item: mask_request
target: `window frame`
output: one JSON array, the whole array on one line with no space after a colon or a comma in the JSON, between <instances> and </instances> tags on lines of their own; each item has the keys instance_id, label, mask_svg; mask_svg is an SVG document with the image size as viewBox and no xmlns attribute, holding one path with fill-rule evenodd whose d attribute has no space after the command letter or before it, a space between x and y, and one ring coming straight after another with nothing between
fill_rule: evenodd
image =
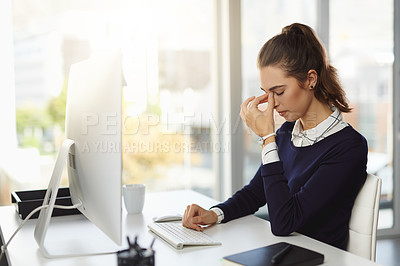
<instances>
[{"instance_id":1,"label":"window frame","mask_svg":"<svg viewBox=\"0 0 400 266\"><path fill-rule=\"evenodd\" d=\"M392 93L393 119L393 220L394 224L392 228L378 230L378 238L400 237L400 213L399 209L400 203L400 188L398 185L400 182L400 164L395 162L399 162L400 154L400 101L395 101L400 99L400 24L400 1L396 0L393 0L393 39L394 43L393 48L394 55L393 70L393 95Z\"/></svg>"},{"instance_id":2,"label":"window frame","mask_svg":"<svg viewBox=\"0 0 400 266\"><path fill-rule=\"evenodd\" d=\"M216 92L214 102L216 113L216 123L222 129L213 132L213 141L230 148L227 153L214 153L214 163L217 176L217 194L215 198L222 201L228 197L243 186L242 176L244 151L242 142L243 136L243 130L241 125L238 107L241 103L242 79L241 56L241 0L216 0L214 8L215 12L215 39L216 41L214 49L216 53L214 64L214 81Z\"/></svg>"}]
</instances>

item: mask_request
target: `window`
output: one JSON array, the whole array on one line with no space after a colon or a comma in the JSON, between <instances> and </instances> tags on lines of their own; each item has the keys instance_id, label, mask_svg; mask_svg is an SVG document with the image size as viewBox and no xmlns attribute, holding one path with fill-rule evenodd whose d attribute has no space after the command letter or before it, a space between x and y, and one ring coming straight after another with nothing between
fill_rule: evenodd
<instances>
[{"instance_id":1,"label":"window","mask_svg":"<svg viewBox=\"0 0 400 266\"><path fill-rule=\"evenodd\" d=\"M228 167L222 167L216 175L212 155L221 154L221 143L211 141L213 130L219 135L227 119L235 127L240 125L240 118L233 114L227 114L222 93L218 91L221 123L217 126L212 103L219 86L226 81L214 82L211 65L218 60L218 68L228 60L216 57L215 38L223 37L224 42L218 43L218 52L225 55L226 45L234 46L242 52L241 67L242 90L236 88L232 93L240 93L243 100L250 96L260 94L256 61L257 54L262 45L285 26L295 22L304 23L316 29L329 24L322 33L328 41L331 62L337 69L354 111L344 116L346 120L366 137L369 143L369 156L368 171L377 174L383 181L379 228L391 228L395 227L394 216L399 217L393 208L394 188L393 153L393 69L393 0L367 0L361 5L355 1L277 0L229 1L241 5L241 16L228 18L241 23L241 43L228 39L222 31L217 37L213 32L217 23L214 19L214 5L219 6L219 16L229 13L226 2L209 0L169 1L156 0L146 1L106 0L98 1L58 0L12 0L14 44L16 114L19 158L12 169L0 169L1 199L8 199L3 184L8 184L11 190L47 187L59 146L63 138L63 117L69 68L71 64L89 57L93 51L107 45L122 47L125 57L124 69L125 79L124 141L128 148L124 155L124 183L145 182L150 190L192 188L208 195L215 195L217 177L223 184L230 176ZM242 141L232 141L224 152L244 151L230 154L244 166L235 175L241 180L234 180L235 187L246 183L252 178L260 163L260 149L253 134L245 130ZM317 6L323 2L323 10ZM4 182L4 174L9 179Z\"/></svg>"},{"instance_id":2,"label":"window","mask_svg":"<svg viewBox=\"0 0 400 266\"><path fill-rule=\"evenodd\" d=\"M393 1L380 1L374 0L364 1L362 5L355 1L330 1L330 57L334 66L338 69L339 75L353 109L351 113L344 115L344 119L366 137L369 147L368 172L382 178L382 192L378 228L390 228L394 226L393 211L393 125L392 121L393 87L393 64L394 60L393 47ZM357 16L354 15L354 10L357 10Z\"/></svg>"},{"instance_id":3,"label":"window","mask_svg":"<svg viewBox=\"0 0 400 266\"><path fill-rule=\"evenodd\" d=\"M124 55L124 75L126 83L124 90L123 183L145 183L150 191L190 188L212 196L215 189L215 176L211 157L213 152L210 136L210 117L213 110L209 107L213 92L211 77L211 65L213 53L213 2L200 0L180 1L163 1L159 0L145 1L79 1L15 0L12 7L13 19L15 76L16 121L20 159L24 161L24 168L17 173L7 172L13 190L47 188L59 147L64 137L64 121L66 93L70 64L86 59L96 50L111 46L121 48ZM62 185L68 185L65 177Z\"/></svg>"}]
</instances>

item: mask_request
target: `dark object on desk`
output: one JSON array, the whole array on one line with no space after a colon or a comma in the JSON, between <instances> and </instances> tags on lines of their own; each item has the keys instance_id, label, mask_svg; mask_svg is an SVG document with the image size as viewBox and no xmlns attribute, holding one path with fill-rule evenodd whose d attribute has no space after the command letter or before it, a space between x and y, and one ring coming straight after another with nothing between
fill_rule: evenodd
<instances>
[{"instance_id":1,"label":"dark object on desk","mask_svg":"<svg viewBox=\"0 0 400 266\"><path fill-rule=\"evenodd\" d=\"M137 236L135 237L135 241L132 245L128 236L127 239L129 245L129 249L118 251L117 255L118 265L119 266L154 266L154 255L155 251L152 249L155 239L153 239L153 241L148 249L140 247L138 243L137 242Z\"/></svg>"},{"instance_id":2,"label":"dark object on desk","mask_svg":"<svg viewBox=\"0 0 400 266\"><path fill-rule=\"evenodd\" d=\"M290 251L293 247L293 246L289 244L284 247L284 248L274 255L271 259L271 263L273 264L277 264L281 262Z\"/></svg>"},{"instance_id":3,"label":"dark object on desk","mask_svg":"<svg viewBox=\"0 0 400 266\"><path fill-rule=\"evenodd\" d=\"M45 189L41 190L19 191L11 192L11 201L15 204L16 210L19 215L22 219L25 219L31 211L40 206L42 206L46 191ZM70 193L68 188L60 188L58 191L56 200L55 205L63 205L70 206L72 205ZM52 216L60 216L76 214L80 214L80 211L76 209L54 209ZM38 218L40 212L37 212L29 219Z\"/></svg>"},{"instance_id":4,"label":"dark object on desk","mask_svg":"<svg viewBox=\"0 0 400 266\"><path fill-rule=\"evenodd\" d=\"M258 266L282 266L284 265L309 266L322 264L324 261L324 255L305 248L283 242L280 242L275 244L247 251L224 257L223 260L223 266L235 265ZM284 250L285 248L284 255L279 262L273 263L272 258ZM292 246L287 249L285 249L288 245Z\"/></svg>"}]
</instances>

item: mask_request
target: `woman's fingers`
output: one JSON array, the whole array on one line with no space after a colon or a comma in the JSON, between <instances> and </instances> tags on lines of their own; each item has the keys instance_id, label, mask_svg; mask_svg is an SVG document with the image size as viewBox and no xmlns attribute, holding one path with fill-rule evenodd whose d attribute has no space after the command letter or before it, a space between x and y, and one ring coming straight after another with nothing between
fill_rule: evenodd
<instances>
[{"instance_id":1,"label":"woman's fingers","mask_svg":"<svg viewBox=\"0 0 400 266\"><path fill-rule=\"evenodd\" d=\"M269 92L268 95L267 102L268 100L268 105L267 110L268 110L272 112L273 112L275 105L273 92Z\"/></svg>"},{"instance_id":2,"label":"woman's fingers","mask_svg":"<svg viewBox=\"0 0 400 266\"><path fill-rule=\"evenodd\" d=\"M198 224L202 223L198 221L199 219L201 220L199 213L200 212L202 208L199 206L195 204L191 204L193 205L188 205L183 216L182 223L183 226L185 227L199 231L202 231L202 226L201 228Z\"/></svg>"},{"instance_id":3,"label":"woman's fingers","mask_svg":"<svg viewBox=\"0 0 400 266\"><path fill-rule=\"evenodd\" d=\"M241 113L242 111L245 115L247 112L247 110L250 102L255 99L255 96L254 96L247 98L241 105Z\"/></svg>"},{"instance_id":4,"label":"woman's fingers","mask_svg":"<svg viewBox=\"0 0 400 266\"><path fill-rule=\"evenodd\" d=\"M262 99L261 100L259 104L261 104L269 102L270 93L267 93L262 95L261 96L265 97ZM272 95L271 99L273 97Z\"/></svg>"},{"instance_id":5,"label":"woman's fingers","mask_svg":"<svg viewBox=\"0 0 400 266\"><path fill-rule=\"evenodd\" d=\"M248 111L248 107L250 102L253 100L254 100L255 96L254 96L247 98L241 105L240 116L243 122L247 125L246 119L246 115Z\"/></svg>"},{"instance_id":6,"label":"woman's fingers","mask_svg":"<svg viewBox=\"0 0 400 266\"><path fill-rule=\"evenodd\" d=\"M217 215L212 211L208 210L205 209L195 204L191 204L193 205L188 205L184 213L182 221L182 225L185 227L199 231L203 231L203 227L199 225L208 225L216 223L218 219Z\"/></svg>"},{"instance_id":7,"label":"woman's fingers","mask_svg":"<svg viewBox=\"0 0 400 266\"><path fill-rule=\"evenodd\" d=\"M265 135L269 132L273 132L274 128L274 124L273 111L275 106L274 101L274 96L272 91L257 97L252 96L246 99L241 105L241 110L240 115L243 121L247 126L252 131L257 135ZM266 103L267 101L268 103L267 109L260 109L258 108L260 104Z\"/></svg>"},{"instance_id":8,"label":"woman's fingers","mask_svg":"<svg viewBox=\"0 0 400 266\"><path fill-rule=\"evenodd\" d=\"M253 107L258 107L259 104L260 106L260 104L268 102L269 94L263 94L259 96L254 99L254 102L253 100L251 104L252 106Z\"/></svg>"}]
</instances>

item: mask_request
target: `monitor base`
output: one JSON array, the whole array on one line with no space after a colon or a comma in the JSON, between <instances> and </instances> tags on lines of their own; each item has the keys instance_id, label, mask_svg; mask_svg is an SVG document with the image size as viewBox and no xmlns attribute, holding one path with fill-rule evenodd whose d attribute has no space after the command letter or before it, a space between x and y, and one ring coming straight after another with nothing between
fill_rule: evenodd
<instances>
[{"instance_id":1,"label":"monitor base","mask_svg":"<svg viewBox=\"0 0 400 266\"><path fill-rule=\"evenodd\" d=\"M65 163L67 160L70 148L74 145L74 140L66 139L63 143L59 152L49 185L44 198L43 206L48 205L48 207L41 210L39 216L35 229L34 235L42 254L47 258L58 258L96 255L111 254L118 251L118 246L111 242L104 233L101 232L96 226L86 219L83 215L79 215L80 219L79 224L70 219L64 218L60 223L60 217L54 217L51 228L49 226L55 204L57 194L60 186L60 182ZM60 238L60 233L51 233L53 225L56 228L61 226L66 233ZM65 228L65 221L69 221L72 228ZM84 236L89 236L87 240Z\"/></svg>"}]
</instances>

